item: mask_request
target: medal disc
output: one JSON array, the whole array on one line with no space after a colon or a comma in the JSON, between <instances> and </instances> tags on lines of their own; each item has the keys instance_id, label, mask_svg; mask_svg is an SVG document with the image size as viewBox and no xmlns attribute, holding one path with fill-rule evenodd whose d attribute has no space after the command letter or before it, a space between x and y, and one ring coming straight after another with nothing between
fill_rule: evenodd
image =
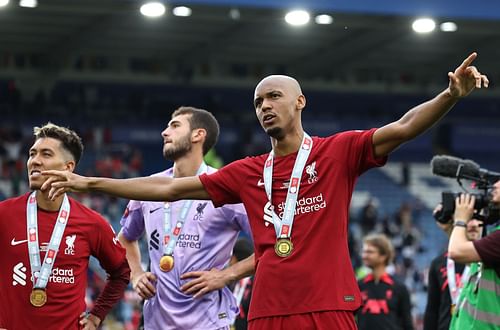
<instances>
[{"instance_id":1,"label":"medal disc","mask_svg":"<svg viewBox=\"0 0 500 330\"><path fill-rule=\"evenodd\" d=\"M456 308L455 304L451 304L450 312L452 316L455 312L455 308Z\"/></svg>"},{"instance_id":2,"label":"medal disc","mask_svg":"<svg viewBox=\"0 0 500 330\"><path fill-rule=\"evenodd\" d=\"M33 289L30 295L30 302L33 306L37 307L41 307L44 306L47 300L47 298L46 291L42 289L35 289L37 288Z\"/></svg>"},{"instance_id":3,"label":"medal disc","mask_svg":"<svg viewBox=\"0 0 500 330\"><path fill-rule=\"evenodd\" d=\"M275 253L280 257L286 257L290 255L293 249L293 245L291 241L289 239L283 238L282 239L278 239L276 243L275 244Z\"/></svg>"},{"instance_id":4,"label":"medal disc","mask_svg":"<svg viewBox=\"0 0 500 330\"><path fill-rule=\"evenodd\" d=\"M174 265L174 260L173 256L169 255L163 255L160 260L159 262L159 266L162 271L164 272L168 272L172 270Z\"/></svg>"}]
</instances>

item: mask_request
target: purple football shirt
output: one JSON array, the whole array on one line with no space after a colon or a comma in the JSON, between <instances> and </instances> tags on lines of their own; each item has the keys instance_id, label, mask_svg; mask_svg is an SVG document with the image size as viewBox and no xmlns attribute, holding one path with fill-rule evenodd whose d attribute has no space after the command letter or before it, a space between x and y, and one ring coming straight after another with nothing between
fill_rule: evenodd
<instances>
[{"instance_id":1,"label":"purple football shirt","mask_svg":"<svg viewBox=\"0 0 500 330\"><path fill-rule=\"evenodd\" d=\"M175 264L173 269L166 273L159 270L159 262L163 249L162 238L163 234L164 212L164 202L152 202L130 201L121 220L123 235L129 240L139 240L145 232L147 238L150 261L150 271L157 276L156 295L144 302L144 315L145 329L166 329L213 330L230 326L239 311L233 294L227 287L207 294L200 298L196 299L182 293L179 288L188 281L179 279L182 274L190 271L207 270L214 268L222 269L227 266L232 254L232 248L241 230L251 235L246 213L242 204L228 205L215 209L211 201L196 200L192 203L174 251ZM176 222L184 201L171 202L172 216L172 225ZM172 176L172 168L154 175ZM216 171L209 167L209 173Z\"/></svg>"}]
</instances>

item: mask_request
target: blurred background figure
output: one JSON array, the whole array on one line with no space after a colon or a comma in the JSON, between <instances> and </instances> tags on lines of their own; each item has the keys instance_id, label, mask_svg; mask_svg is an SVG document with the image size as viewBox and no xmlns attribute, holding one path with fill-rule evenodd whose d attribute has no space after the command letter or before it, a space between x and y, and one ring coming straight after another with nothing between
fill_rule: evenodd
<instances>
[{"instance_id":1,"label":"blurred background figure","mask_svg":"<svg viewBox=\"0 0 500 330\"><path fill-rule=\"evenodd\" d=\"M394 255L394 249L390 241L386 236L379 234L375 234L365 237L363 241L362 257L363 263L372 271L365 278L359 281L363 304L357 314L357 322L359 330L413 330L413 323L411 313L411 305L409 293L405 285L397 280L387 272L388 265L392 262Z\"/></svg>"}]
</instances>

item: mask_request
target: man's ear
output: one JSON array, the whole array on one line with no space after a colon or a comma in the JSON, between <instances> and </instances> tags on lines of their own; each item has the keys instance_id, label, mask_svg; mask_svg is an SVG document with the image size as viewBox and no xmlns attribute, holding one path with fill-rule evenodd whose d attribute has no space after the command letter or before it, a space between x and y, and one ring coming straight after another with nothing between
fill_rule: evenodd
<instances>
[{"instance_id":1,"label":"man's ear","mask_svg":"<svg viewBox=\"0 0 500 330\"><path fill-rule=\"evenodd\" d=\"M73 172L76 166L76 164L74 160L70 160L65 163L65 170L70 171L68 172Z\"/></svg>"},{"instance_id":2,"label":"man's ear","mask_svg":"<svg viewBox=\"0 0 500 330\"><path fill-rule=\"evenodd\" d=\"M191 139L192 143L203 141L206 137L206 130L202 128L199 128L192 131L192 137Z\"/></svg>"},{"instance_id":3,"label":"man's ear","mask_svg":"<svg viewBox=\"0 0 500 330\"><path fill-rule=\"evenodd\" d=\"M299 95L297 99L296 106L298 110L303 110L305 108L306 104L306 99L304 95Z\"/></svg>"}]
</instances>

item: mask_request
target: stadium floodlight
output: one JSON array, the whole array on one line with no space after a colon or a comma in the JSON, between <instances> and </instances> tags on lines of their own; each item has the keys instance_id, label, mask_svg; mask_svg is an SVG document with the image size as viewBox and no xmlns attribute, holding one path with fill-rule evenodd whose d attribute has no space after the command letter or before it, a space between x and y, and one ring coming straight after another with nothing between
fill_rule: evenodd
<instances>
[{"instance_id":1,"label":"stadium floodlight","mask_svg":"<svg viewBox=\"0 0 500 330\"><path fill-rule=\"evenodd\" d=\"M172 12L175 16L186 17L191 16L192 12L191 8L184 6L179 6L174 8L173 8Z\"/></svg>"},{"instance_id":2,"label":"stadium floodlight","mask_svg":"<svg viewBox=\"0 0 500 330\"><path fill-rule=\"evenodd\" d=\"M0 0L0 7L4 7L8 5L9 4L9 0Z\"/></svg>"},{"instance_id":3,"label":"stadium floodlight","mask_svg":"<svg viewBox=\"0 0 500 330\"><path fill-rule=\"evenodd\" d=\"M241 14L239 10L240 9L235 8L231 8L229 12L229 17L234 20L239 20L241 18Z\"/></svg>"},{"instance_id":4,"label":"stadium floodlight","mask_svg":"<svg viewBox=\"0 0 500 330\"><path fill-rule=\"evenodd\" d=\"M149 17L159 17L164 15L166 10L165 6L160 2L149 2L144 4L140 7L140 11L142 15Z\"/></svg>"},{"instance_id":5,"label":"stadium floodlight","mask_svg":"<svg viewBox=\"0 0 500 330\"><path fill-rule=\"evenodd\" d=\"M440 30L444 32L453 32L457 31L457 24L453 22L444 22L440 24Z\"/></svg>"},{"instance_id":6,"label":"stadium floodlight","mask_svg":"<svg viewBox=\"0 0 500 330\"><path fill-rule=\"evenodd\" d=\"M333 22L333 17L330 15L324 14L320 14L322 15L318 15L315 17L315 21L317 24L324 25L332 24Z\"/></svg>"},{"instance_id":7,"label":"stadium floodlight","mask_svg":"<svg viewBox=\"0 0 500 330\"><path fill-rule=\"evenodd\" d=\"M414 21L412 25L413 30L418 33L429 33L435 30L436 24L434 20L430 18L419 18Z\"/></svg>"},{"instance_id":8,"label":"stadium floodlight","mask_svg":"<svg viewBox=\"0 0 500 330\"><path fill-rule=\"evenodd\" d=\"M289 24L295 26L302 26L308 23L310 19L310 15L307 11L303 10L295 10L288 12L285 17L285 21Z\"/></svg>"},{"instance_id":9,"label":"stadium floodlight","mask_svg":"<svg viewBox=\"0 0 500 330\"><path fill-rule=\"evenodd\" d=\"M38 3L38 1L36 0L20 0L19 5L21 7L29 8L33 8L37 7Z\"/></svg>"}]
</instances>

